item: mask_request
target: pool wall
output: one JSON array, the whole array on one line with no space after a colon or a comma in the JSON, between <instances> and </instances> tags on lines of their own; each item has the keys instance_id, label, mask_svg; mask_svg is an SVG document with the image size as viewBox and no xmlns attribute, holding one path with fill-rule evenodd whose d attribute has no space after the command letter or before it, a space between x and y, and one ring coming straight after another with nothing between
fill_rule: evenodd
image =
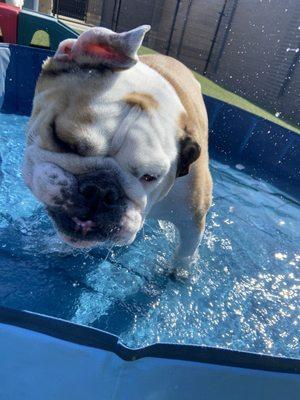
<instances>
[{"instance_id":1,"label":"pool wall","mask_svg":"<svg viewBox=\"0 0 300 400\"><path fill-rule=\"evenodd\" d=\"M37 314L0 307L0 399L67 399L163 399L242 399L298 399L300 390L300 361L296 360L199 346L158 344L144 348L132 350L119 343L118 338L106 332ZM299 177L300 137L295 133L240 109L212 98L206 97L210 126L210 150L213 157L231 165L242 164L246 172L255 174L269 180L292 197L299 196ZM0 44L0 95L2 112L29 115L31 110L34 88L43 60L54 52L14 45Z\"/></svg>"},{"instance_id":2,"label":"pool wall","mask_svg":"<svg viewBox=\"0 0 300 400\"><path fill-rule=\"evenodd\" d=\"M1 383L0 399L23 399L27 398L31 400L78 399L150 400L178 400L207 399L211 400L270 399L274 400L286 398L290 400L297 400L300 388L300 362L295 360L227 350L187 345L156 344L142 349L128 349L119 342L117 337L97 329L82 326L54 318L0 307L0 379ZM10 397L1 397L1 393L10 394ZM25 397L29 392L31 397Z\"/></svg>"}]
</instances>

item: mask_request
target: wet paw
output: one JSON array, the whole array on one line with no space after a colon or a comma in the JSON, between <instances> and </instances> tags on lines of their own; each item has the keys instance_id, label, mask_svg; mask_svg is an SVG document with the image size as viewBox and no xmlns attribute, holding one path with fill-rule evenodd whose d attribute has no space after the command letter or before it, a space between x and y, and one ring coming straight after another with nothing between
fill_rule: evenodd
<instances>
[{"instance_id":1,"label":"wet paw","mask_svg":"<svg viewBox=\"0 0 300 400\"><path fill-rule=\"evenodd\" d=\"M181 281L187 281L191 276L192 272L192 266L196 264L199 260L199 254L197 251L194 255L185 257L179 257L178 255L174 257L171 270L169 275L172 280Z\"/></svg>"}]
</instances>

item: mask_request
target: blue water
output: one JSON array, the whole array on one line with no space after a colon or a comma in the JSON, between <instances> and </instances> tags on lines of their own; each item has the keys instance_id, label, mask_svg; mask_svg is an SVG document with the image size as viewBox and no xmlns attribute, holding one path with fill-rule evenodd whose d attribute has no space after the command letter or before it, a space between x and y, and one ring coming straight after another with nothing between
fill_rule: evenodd
<instances>
[{"instance_id":1,"label":"blue water","mask_svg":"<svg viewBox=\"0 0 300 400\"><path fill-rule=\"evenodd\" d=\"M208 219L206 231L201 249L201 260L191 268L191 276L186 280L176 281L169 278L167 266L176 246L176 233L170 224L149 221L133 245L108 252L95 249L90 251L73 250L59 240L44 210L33 197L22 181L20 170L24 145L24 129L27 117L0 114L0 305L38 312L101 328L120 336L122 342L131 347L145 346L157 342L165 342L207 345L279 355L300 357L299 328L300 249L299 206L293 200L270 185L248 176L240 165L234 168L212 161L211 168L214 180L214 203Z\"/></svg>"}]
</instances>

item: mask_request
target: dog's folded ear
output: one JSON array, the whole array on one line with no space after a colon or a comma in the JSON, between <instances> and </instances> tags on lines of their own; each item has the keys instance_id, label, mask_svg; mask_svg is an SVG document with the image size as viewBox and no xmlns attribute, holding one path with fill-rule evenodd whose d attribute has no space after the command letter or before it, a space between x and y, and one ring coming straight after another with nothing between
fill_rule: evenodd
<instances>
[{"instance_id":1,"label":"dog's folded ear","mask_svg":"<svg viewBox=\"0 0 300 400\"><path fill-rule=\"evenodd\" d=\"M55 54L54 59L66 62L74 62L79 65L95 67L106 67L112 69L127 69L135 65L138 60L137 52L142 43L144 37L151 27L147 25L143 25L127 32L117 33L102 27L94 27L81 34L78 39L68 39L61 42Z\"/></svg>"},{"instance_id":2,"label":"dog's folded ear","mask_svg":"<svg viewBox=\"0 0 300 400\"><path fill-rule=\"evenodd\" d=\"M187 134L187 135L179 140L179 151L177 165L177 170L176 177L181 177L187 175L189 171L191 164L196 161L199 157L201 153L201 147L191 136Z\"/></svg>"}]
</instances>

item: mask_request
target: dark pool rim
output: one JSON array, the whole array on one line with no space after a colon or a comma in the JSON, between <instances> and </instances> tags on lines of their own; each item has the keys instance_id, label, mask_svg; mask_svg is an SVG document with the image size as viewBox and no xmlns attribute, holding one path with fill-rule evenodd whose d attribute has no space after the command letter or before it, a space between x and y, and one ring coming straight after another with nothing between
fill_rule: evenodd
<instances>
[{"instance_id":1,"label":"dark pool rim","mask_svg":"<svg viewBox=\"0 0 300 400\"><path fill-rule=\"evenodd\" d=\"M125 361L133 361L147 357L171 359L211 364L255 370L261 370L270 372L274 372L296 374L300 374L300 359L281 357L249 352L210 347L198 345L188 345L160 343L141 348L131 349L119 342L119 338L114 335L96 328L86 326L77 324L61 319L31 312L4 307L0 305L0 323L17 327L33 331L66 341L73 343L111 352L115 354Z\"/></svg>"}]
</instances>

